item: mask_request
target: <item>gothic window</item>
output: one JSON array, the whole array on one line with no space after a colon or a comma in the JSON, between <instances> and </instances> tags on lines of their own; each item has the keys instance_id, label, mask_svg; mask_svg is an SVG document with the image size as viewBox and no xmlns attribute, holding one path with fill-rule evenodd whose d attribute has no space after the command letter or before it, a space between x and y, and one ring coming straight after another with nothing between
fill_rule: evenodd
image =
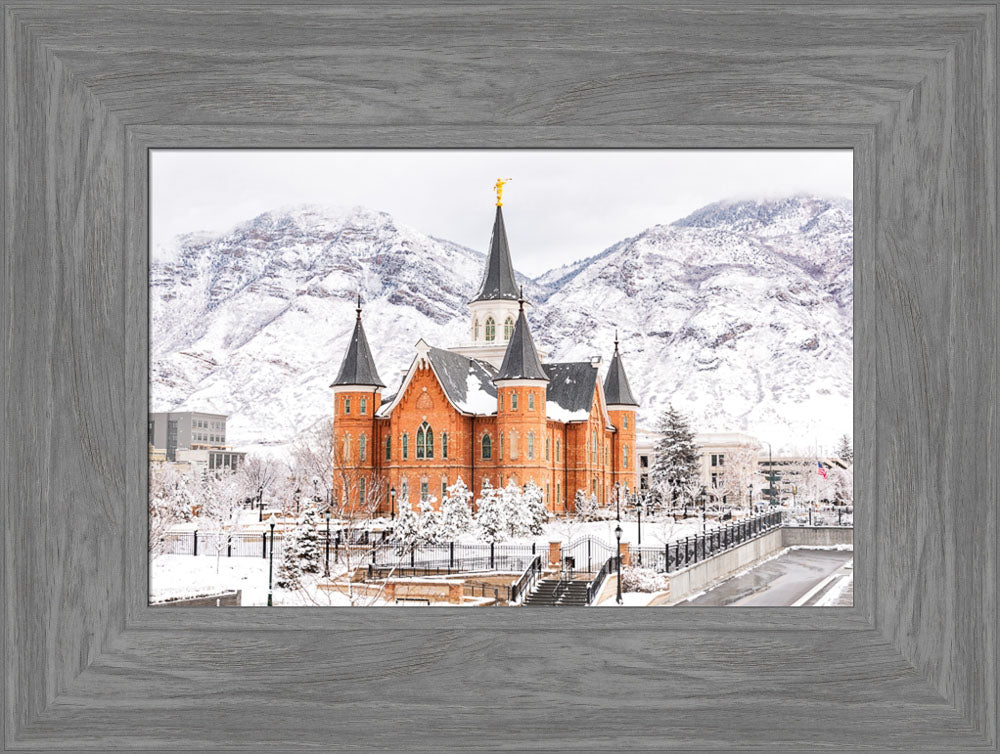
<instances>
[{"instance_id":1,"label":"gothic window","mask_svg":"<svg viewBox=\"0 0 1000 754\"><path fill-rule=\"evenodd\" d=\"M360 412L363 416L367 414L367 398L360 398Z\"/></svg>"},{"instance_id":2,"label":"gothic window","mask_svg":"<svg viewBox=\"0 0 1000 754\"><path fill-rule=\"evenodd\" d=\"M496 333L495 332L496 327L495 325L495 321L492 317L488 317L485 323L485 341L494 341Z\"/></svg>"},{"instance_id":3,"label":"gothic window","mask_svg":"<svg viewBox=\"0 0 1000 754\"><path fill-rule=\"evenodd\" d=\"M349 397L345 397L344 402L344 414L350 414L351 410L351 401Z\"/></svg>"},{"instance_id":4,"label":"gothic window","mask_svg":"<svg viewBox=\"0 0 1000 754\"><path fill-rule=\"evenodd\" d=\"M401 479L400 492L400 500L404 502L408 502L408 484L406 478Z\"/></svg>"},{"instance_id":5,"label":"gothic window","mask_svg":"<svg viewBox=\"0 0 1000 754\"><path fill-rule=\"evenodd\" d=\"M441 454L443 458L448 459L448 432L442 432L441 441L441 446L442 450Z\"/></svg>"},{"instance_id":6,"label":"gothic window","mask_svg":"<svg viewBox=\"0 0 1000 754\"><path fill-rule=\"evenodd\" d=\"M560 439L556 439L555 448L555 458L556 462L561 462L561 443Z\"/></svg>"},{"instance_id":7,"label":"gothic window","mask_svg":"<svg viewBox=\"0 0 1000 754\"><path fill-rule=\"evenodd\" d=\"M408 434L403 432L401 439L401 456L404 460L408 458Z\"/></svg>"},{"instance_id":8,"label":"gothic window","mask_svg":"<svg viewBox=\"0 0 1000 754\"><path fill-rule=\"evenodd\" d=\"M509 341L513 333L514 325L513 319L508 316L504 323L504 340Z\"/></svg>"},{"instance_id":9,"label":"gothic window","mask_svg":"<svg viewBox=\"0 0 1000 754\"><path fill-rule=\"evenodd\" d=\"M534 410L535 406L535 396L533 392L529 392L528 397L528 410Z\"/></svg>"},{"instance_id":10,"label":"gothic window","mask_svg":"<svg viewBox=\"0 0 1000 754\"><path fill-rule=\"evenodd\" d=\"M478 342L480 335L480 327L478 319L479 318L475 318L473 324L474 340Z\"/></svg>"},{"instance_id":11,"label":"gothic window","mask_svg":"<svg viewBox=\"0 0 1000 754\"><path fill-rule=\"evenodd\" d=\"M416 453L418 459L426 459L433 458L433 431L425 420L417 430Z\"/></svg>"},{"instance_id":12,"label":"gothic window","mask_svg":"<svg viewBox=\"0 0 1000 754\"><path fill-rule=\"evenodd\" d=\"M518 402L518 397L516 392L511 392L511 410L513 411L517 410Z\"/></svg>"},{"instance_id":13,"label":"gothic window","mask_svg":"<svg viewBox=\"0 0 1000 754\"><path fill-rule=\"evenodd\" d=\"M360 435L359 448L360 460L363 462L367 460L367 436L364 434Z\"/></svg>"},{"instance_id":14,"label":"gothic window","mask_svg":"<svg viewBox=\"0 0 1000 754\"><path fill-rule=\"evenodd\" d=\"M528 436L528 459L534 459L535 435L533 431L529 431Z\"/></svg>"},{"instance_id":15,"label":"gothic window","mask_svg":"<svg viewBox=\"0 0 1000 754\"><path fill-rule=\"evenodd\" d=\"M481 442L481 454L483 459L491 459L491 440L488 434L483 434Z\"/></svg>"},{"instance_id":16,"label":"gothic window","mask_svg":"<svg viewBox=\"0 0 1000 754\"><path fill-rule=\"evenodd\" d=\"M360 482L359 501L362 506L366 505L367 500L367 496L366 479L361 477Z\"/></svg>"},{"instance_id":17,"label":"gothic window","mask_svg":"<svg viewBox=\"0 0 1000 754\"><path fill-rule=\"evenodd\" d=\"M385 460L391 460L391 436L387 436L385 443Z\"/></svg>"}]
</instances>

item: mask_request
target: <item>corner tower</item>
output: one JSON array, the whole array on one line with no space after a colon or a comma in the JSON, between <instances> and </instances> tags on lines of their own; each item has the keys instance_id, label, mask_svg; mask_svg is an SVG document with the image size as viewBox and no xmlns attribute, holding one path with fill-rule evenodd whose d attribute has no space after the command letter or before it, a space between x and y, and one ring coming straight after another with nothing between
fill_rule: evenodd
<instances>
[{"instance_id":1,"label":"corner tower","mask_svg":"<svg viewBox=\"0 0 1000 754\"><path fill-rule=\"evenodd\" d=\"M363 509L377 496L376 483L377 449L379 445L375 416L381 401L381 390L385 386L379 378L363 327L361 315L361 300L359 294L355 327L337 377L330 386L334 392L333 445L333 505L352 509Z\"/></svg>"},{"instance_id":2,"label":"corner tower","mask_svg":"<svg viewBox=\"0 0 1000 754\"><path fill-rule=\"evenodd\" d=\"M613 356L604 383L604 394L610 419L615 428L613 444L612 478L611 485L620 484L623 492L627 489L630 493L638 489L638 477L636 447L636 410L639 405L632 392L624 369L619 351L618 335L616 330Z\"/></svg>"},{"instance_id":3,"label":"corner tower","mask_svg":"<svg viewBox=\"0 0 1000 754\"><path fill-rule=\"evenodd\" d=\"M497 427L500 449L499 465L503 484L513 477L520 486L532 481L544 490L549 477L549 462L545 459L544 448L547 427L546 410L547 389L549 380L542 367L524 311L523 300L519 293L518 316L499 371L493 381L497 388Z\"/></svg>"}]
</instances>

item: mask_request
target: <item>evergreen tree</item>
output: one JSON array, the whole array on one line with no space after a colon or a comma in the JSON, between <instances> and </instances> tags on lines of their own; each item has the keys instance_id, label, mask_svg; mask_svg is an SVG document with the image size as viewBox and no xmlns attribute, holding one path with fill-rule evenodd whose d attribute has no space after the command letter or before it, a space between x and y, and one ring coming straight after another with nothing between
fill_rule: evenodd
<instances>
[{"instance_id":1,"label":"evergreen tree","mask_svg":"<svg viewBox=\"0 0 1000 754\"><path fill-rule=\"evenodd\" d=\"M670 405L661 417L658 428L661 436L654 447L654 461L650 476L651 486L661 498L665 498L664 504L679 500L697 486L698 478L698 451L694 441L694 434L686 417Z\"/></svg>"},{"instance_id":2,"label":"evergreen tree","mask_svg":"<svg viewBox=\"0 0 1000 754\"><path fill-rule=\"evenodd\" d=\"M850 437L845 433L838 442L837 448L835 452L837 457L849 464L853 464L853 450Z\"/></svg>"},{"instance_id":3,"label":"evergreen tree","mask_svg":"<svg viewBox=\"0 0 1000 754\"><path fill-rule=\"evenodd\" d=\"M505 507L502 500L501 491L491 486L488 482L484 482L477 504L476 524L482 538L487 542L498 542L504 540L507 535L507 519Z\"/></svg>"},{"instance_id":4,"label":"evergreen tree","mask_svg":"<svg viewBox=\"0 0 1000 754\"><path fill-rule=\"evenodd\" d=\"M544 530L544 524L548 516L548 512L544 503L542 491L534 482L529 482L526 486L523 496L523 505L525 509L528 526L528 534L535 535L541 534Z\"/></svg>"},{"instance_id":5,"label":"evergreen tree","mask_svg":"<svg viewBox=\"0 0 1000 754\"><path fill-rule=\"evenodd\" d=\"M460 476L456 483L447 488L445 498L442 502L441 511L441 523L442 535L445 541L452 541L458 536L469 531L472 527L473 521L470 503L473 495L468 489Z\"/></svg>"},{"instance_id":6,"label":"evergreen tree","mask_svg":"<svg viewBox=\"0 0 1000 754\"><path fill-rule=\"evenodd\" d=\"M431 545L446 541L443 535L442 516L440 512L435 509L434 504L437 499L431 495L419 502L420 512L417 528L417 535L418 545L426 544Z\"/></svg>"},{"instance_id":7,"label":"evergreen tree","mask_svg":"<svg viewBox=\"0 0 1000 754\"><path fill-rule=\"evenodd\" d=\"M320 572L320 559L319 536L315 509L307 508L298 518L296 527L286 539L281 563L279 567L275 584L282 589L292 589L300 587L303 574L312 574Z\"/></svg>"},{"instance_id":8,"label":"evergreen tree","mask_svg":"<svg viewBox=\"0 0 1000 754\"><path fill-rule=\"evenodd\" d=\"M504 512L507 533L510 537L517 538L526 536L530 533L531 525L531 519L522 490L511 479L501 492L501 506Z\"/></svg>"},{"instance_id":9,"label":"evergreen tree","mask_svg":"<svg viewBox=\"0 0 1000 754\"><path fill-rule=\"evenodd\" d=\"M420 544L421 530L420 517L411 507L408 501L404 500L400 503L398 513L393 527L392 538L400 554L408 554Z\"/></svg>"},{"instance_id":10,"label":"evergreen tree","mask_svg":"<svg viewBox=\"0 0 1000 754\"><path fill-rule=\"evenodd\" d=\"M597 518L598 507L596 496L592 495L588 496L584 490L577 490L574 499L574 508L576 517L582 521L591 521Z\"/></svg>"}]
</instances>

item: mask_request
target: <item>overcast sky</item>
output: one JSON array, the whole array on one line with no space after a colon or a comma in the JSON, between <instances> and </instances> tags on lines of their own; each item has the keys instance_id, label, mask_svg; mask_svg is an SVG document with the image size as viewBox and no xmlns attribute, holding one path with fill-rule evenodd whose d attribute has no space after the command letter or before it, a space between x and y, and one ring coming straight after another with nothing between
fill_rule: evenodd
<instances>
[{"instance_id":1,"label":"overcast sky","mask_svg":"<svg viewBox=\"0 0 1000 754\"><path fill-rule=\"evenodd\" d=\"M494 183L498 177L513 179L503 191L504 214L515 268L531 276L596 253L651 226L674 221L711 202L733 198L765 198L803 193L848 198L852 197L852 155L850 150L657 150L483 150L153 150L151 157L150 235L153 254L178 234L200 231L224 231L263 212L300 204L363 206L389 212L403 225L486 252L495 206Z\"/></svg>"}]
</instances>

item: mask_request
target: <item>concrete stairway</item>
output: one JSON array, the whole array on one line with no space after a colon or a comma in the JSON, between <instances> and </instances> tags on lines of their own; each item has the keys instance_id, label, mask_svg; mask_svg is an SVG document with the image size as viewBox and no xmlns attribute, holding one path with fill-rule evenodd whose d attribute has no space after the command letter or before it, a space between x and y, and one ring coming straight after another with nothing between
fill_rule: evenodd
<instances>
[{"instance_id":1,"label":"concrete stairway","mask_svg":"<svg viewBox=\"0 0 1000 754\"><path fill-rule=\"evenodd\" d=\"M538 606L586 606L588 582L576 580L568 582L562 582L557 578L540 580L533 591L523 600L523 605L531 607Z\"/></svg>"}]
</instances>

